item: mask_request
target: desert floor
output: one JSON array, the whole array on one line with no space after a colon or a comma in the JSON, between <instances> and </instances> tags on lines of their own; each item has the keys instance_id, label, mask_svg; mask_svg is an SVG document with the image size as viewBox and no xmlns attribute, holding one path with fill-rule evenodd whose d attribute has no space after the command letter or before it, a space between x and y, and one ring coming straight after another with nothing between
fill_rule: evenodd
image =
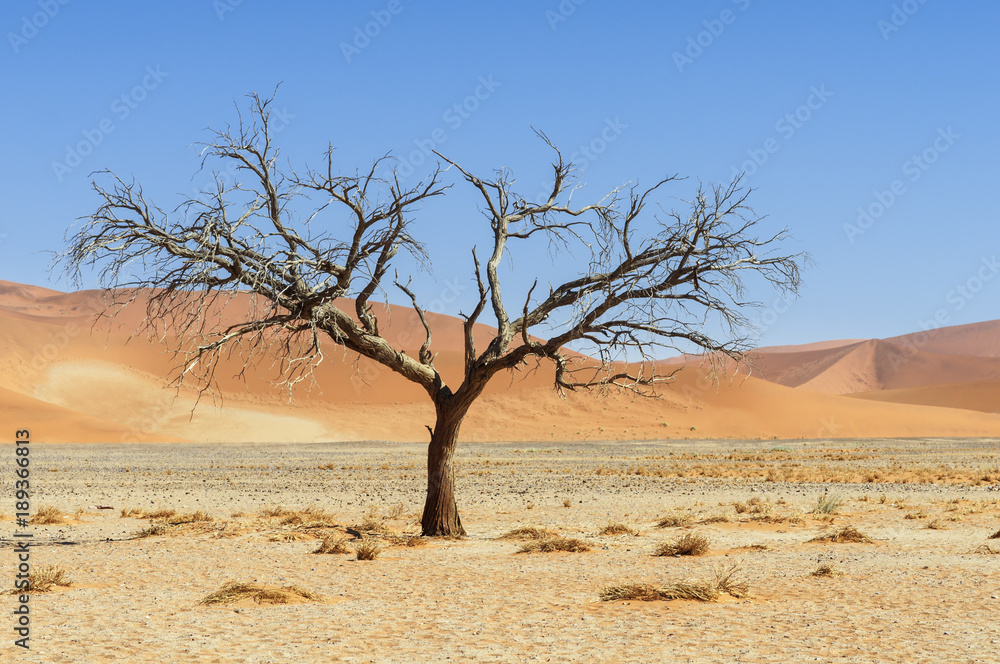
<instances>
[{"instance_id":1,"label":"desert floor","mask_svg":"<svg viewBox=\"0 0 1000 664\"><path fill-rule=\"evenodd\" d=\"M35 445L32 449L33 507L52 506L64 514L52 525L34 524L33 567L62 567L75 583L32 596L31 651L14 648L9 614L0 660L34 662L654 662L1000 662L1000 539L989 539L1000 527L1000 447L995 440L693 441L625 443L467 444L458 455L458 499L468 538L413 542L424 483L423 445L378 443L195 445ZM601 590L629 582L666 583L707 578L735 563L750 595L705 601L600 601ZM247 602L209 607L198 602L230 580L298 586L318 595L320 601L275 605ZM588 552L517 553L523 543L498 537L521 526L537 526L585 541ZM658 545L689 532L711 540L705 556L653 556ZM13 509L7 509L0 531L7 552L0 560L2 585L14 586ZM872 543L810 542L815 536L850 525L872 538ZM357 540L347 528L381 544L381 554L372 561L356 561ZM346 538L348 553L313 555L323 535ZM600 535L605 525L623 523L639 534ZM834 504L832 514L814 513L821 495ZM835 576L811 575L823 563L833 564ZM3 489L12 496L12 473L4 472ZM135 533L158 524L157 534L138 538ZM682 526L657 527L669 515ZM191 520L199 510L214 520Z\"/></svg>"}]
</instances>

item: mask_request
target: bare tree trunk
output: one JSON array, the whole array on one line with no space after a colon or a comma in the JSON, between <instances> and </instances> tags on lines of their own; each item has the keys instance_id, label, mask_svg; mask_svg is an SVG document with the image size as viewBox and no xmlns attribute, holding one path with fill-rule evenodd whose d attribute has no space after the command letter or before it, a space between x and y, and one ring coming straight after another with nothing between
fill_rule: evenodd
<instances>
[{"instance_id":1,"label":"bare tree trunk","mask_svg":"<svg viewBox=\"0 0 1000 664\"><path fill-rule=\"evenodd\" d=\"M426 501L422 519L422 534L426 536L436 536L455 537L466 535L459 516L454 491L454 472L453 461L460 428L468 408L466 404L446 404L437 406L436 424L433 429L428 451L428 485Z\"/></svg>"}]
</instances>

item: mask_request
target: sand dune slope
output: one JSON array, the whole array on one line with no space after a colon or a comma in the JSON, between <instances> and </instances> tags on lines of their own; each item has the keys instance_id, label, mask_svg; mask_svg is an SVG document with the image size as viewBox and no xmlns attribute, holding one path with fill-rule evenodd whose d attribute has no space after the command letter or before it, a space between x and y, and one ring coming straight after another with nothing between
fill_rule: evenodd
<instances>
[{"instance_id":1,"label":"sand dune slope","mask_svg":"<svg viewBox=\"0 0 1000 664\"><path fill-rule=\"evenodd\" d=\"M0 281L0 375L8 389L0 391L0 411L15 427L31 427L38 441L339 441L369 439L424 442L434 413L426 393L382 366L353 357L330 345L311 390L281 391L266 380L278 376L267 361L239 378L242 361L235 357L220 365L217 402L206 396L195 409L195 391L164 389L175 360L163 344L143 337L128 338L145 315L142 306L128 308L116 323L92 321L104 306L103 294L95 291L64 293ZM763 349L759 362L764 380L754 377L711 383L697 366L686 366L655 401L623 393L572 393L562 397L552 389L553 368L545 364L511 376L498 376L468 416L462 433L466 440L612 440L721 437L788 438L910 436L1000 436L1000 416L989 406L1000 388L1000 358L945 355L877 341L820 343L804 349ZM457 381L463 367L461 320L430 314L437 365L447 381ZM416 354L424 335L418 319L407 308L379 306L380 327L391 341ZM255 302L244 294L206 309L220 321L234 321ZM963 333L978 353L990 351L984 331ZM481 345L493 331L485 326L476 331ZM841 396L863 391L862 399Z\"/></svg>"},{"instance_id":2,"label":"sand dune slope","mask_svg":"<svg viewBox=\"0 0 1000 664\"><path fill-rule=\"evenodd\" d=\"M896 389L862 393L851 395L856 398L882 402L890 402L972 410L990 413L1000 413L1000 380L986 380L904 389Z\"/></svg>"}]
</instances>

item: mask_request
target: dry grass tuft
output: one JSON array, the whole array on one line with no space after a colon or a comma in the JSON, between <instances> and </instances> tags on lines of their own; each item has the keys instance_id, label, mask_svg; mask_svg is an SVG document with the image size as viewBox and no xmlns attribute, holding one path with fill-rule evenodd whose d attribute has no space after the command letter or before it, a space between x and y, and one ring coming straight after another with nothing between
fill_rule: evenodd
<instances>
[{"instance_id":1,"label":"dry grass tuft","mask_svg":"<svg viewBox=\"0 0 1000 664\"><path fill-rule=\"evenodd\" d=\"M176 515L176 509L158 508L152 511L149 511L134 507L132 508L122 508L120 511L121 518L128 518L162 520L168 519Z\"/></svg>"},{"instance_id":2,"label":"dry grass tuft","mask_svg":"<svg viewBox=\"0 0 1000 664\"><path fill-rule=\"evenodd\" d=\"M690 514L670 514L660 519L656 524L658 528L677 527L682 527L691 523L693 519Z\"/></svg>"},{"instance_id":3,"label":"dry grass tuft","mask_svg":"<svg viewBox=\"0 0 1000 664\"><path fill-rule=\"evenodd\" d=\"M386 516L387 519L394 520L398 520L403 518L406 514L406 506L401 502L390 508Z\"/></svg>"},{"instance_id":4,"label":"dry grass tuft","mask_svg":"<svg viewBox=\"0 0 1000 664\"><path fill-rule=\"evenodd\" d=\"M538 540L559 537L558 533L543 528L533 527L522 527L511 530L497 538L499 540L512 540L517 541Z\"/></svg>"},{"instance_id":5,"label":"dry grass tuft","mask_svg":"<svg viewBox=\"0 0 1000 664\"><path fill-rule=\"evenodd\" d=\"M617 523L610 523L603 528L599 533L600 536L614 536L625 535L638 536L639 532L625 524Z\"/></svg>"},{"instance_id":6,"label":"dry grass tuft","mask_svg":"<svg viewBox=\"0 0 1000 664\"><path fill-rule=\"evenodd\" d=\"M267 509L261 515L271 518L279 518L279 524L289 526L299 526L304 525L315 526L324 526L335 525L333 515L327 513L321 508L310 506L300 510L288 510L280 507Z\"/></svg>"},{"instance_id":7,"label":"dry grass tuft","mask_svg":"<svg viewBox=\"0 0 1000 664\"><path fill-rule=\"evenodd\" d=\"M230 604L243 601L250 600L258 604L277 605L307 601L320 601L320 596L297 586L291 585L278 588L255 583L245 583L232 581L226 583L218 590L202 599L199 604L208 605Z\"/></svg>"},{"instance_id":8,"label":"dry grass tuft","mask_svg":"<svg viewBox=\"0 0 1000 664\"><path fill-rule=\"evenodd\" d=\"M289 531L285 532L281 532L268 537L268 541L273 542L293 542L316 539L316 537L308 533L293 531Z\"/></svg>"},{"instance_id":9,"label":"dry grass tuft","mask_svg":"<svg viewBox=\"0 0 1000 664\"><path fill-rule=\"evenodd\" d=\"M261 516L268 517L277 517L284 516L290 512L280 505L278 506L265 508L260 512Z\"/></svg>"},{"instance_id":10,"label":"dry grass tuft","mask_svg":"<svg viewBox=\"0 0 1000 664\"><path fill-rule=\"evenodd\" d=\"M599 594L601 601L638 600L643 601L669 600L680 599L703 601L715 601L723 592L739 598L746 597L749 592L749 584L745 581L738 579L739 569L736 565L715 569L715 579L678 582L657 586L651 584L635 583L605 587Z\"/></svg>"},{"instance_id":11,"label":"dry grass tuft","mask_svg":"<svg viewBox=\"0 0 1000 664\"><path fill-rule=\"evenodd\" d=\"M543 553L563 551L566 552L583 552L590 551L591 547L582 540L557 536L544 539L528 541L523 544L517 553Z\"/></svg>"},{"instance_id":12,"label":"dry grass tuft","mask_svg":"<svg viewBox=\"0 0 1000 664\"><path fill-rule=\"evenodd\" d=\"M739 514L745 514L767 515L772 511L773 507L769 501L758 496L754 496L745 502L739 502L733 503L735 511Z\"/></svg>"},{"instance_id":13,"label":"dry grass tuft","mask_svg":"<svg viewBox=\"0 0 1000 664\"><path fill-rule=\"evenodd\" d=\"M986 544L983 544L978 547L970 552L971 554L994 555L1000 555L1000 549L995 549L990 546Z\"/></svg>"},{"instance_id":14,"label":"dry grass tuft","mask_svg":"<svg viewBox=\"0 0 1000 664\"><path fill-rule=\"evenodd\" d=\"M213 517L207 513L199 510L192 513L172 516L165 520L172 525L177 525L201 522L210 522L215 521Z\"/></svg>"},{"instance_id":15,"label":"dry grass tuft","mask_svg":"<svg viewBox=\"0 0 1000 664\"><path fill-rule=\"evenodd\" d=\"M66 570L60 567L54 566L44 566L33 569L29 574L28 579L28 587L24 589L16 589L6 591L6 594L44 593L51 592L55 586L68 587L72 585L74 581L68 577Z\"/></svg>"},{"instance_id":16,"label":"dry grass tuft","mask_svg":"<svg viewBox=\"0 0 1000 664\"><path fill-rule=\"evenodd\" d=\"M153 536L158 536L166 534L168 530L167 526L161 523L151 523L147 528L137 531L132 535L132 539L141 539Z\"/></svg>"},{"instance_id":17,"label":"dry grass tuft","mask_svg":"<svg viewBox=\"0 0 1000 664\"><path fill-rule=\"evenodd\" d=\"M664 599L657 587L650 584L633 583L614 586L610 586L606 587L601 591L599 596L601 601L637 600L640 601L652 601Z\"/></svg>"},{"instance_id":18,"label":"dry grass tuft","mask_svg":"<svg viewBox=\"0 0 1000 664\"><path fill-rule=\"evenodd\" d=\"M346 554L351 551L346 545L346 540L341 537L328 536L324 538L318 548L311 552L315 554Z\"/></svg>"},{"instance_id":19,"label":"dry grass tuft","mask_svg":"<svg viewBox=\"0 0 1000 664\"><path fill-rule=\"evenodd\" d=\"M735 563L727 566L715 568L715 585L718 590L737 598L743 598L749 596L749 582L739 577L742 571Z\"/></svg>"},{"instance_id":20,"label":"dry grass tuft","mask_svg":"<svg viewBox=\"0 0 1000 664\"><path fill-rule=\"evenodd\" d=\"M947 530L948 526L947 523L939 519L934 519L926 525L926 529L939 530Z\"/></svg>"},{"instance_id":21,"label":"dry grass tuft","mask_svg":"<svg viewBox=\"0 0 1000 664\"><path fill-rule=\"evenodd\" d=\"M704 518L697 522L700 524L729 523L731 520L729 516L724 514L718 514L714 515L711 515Z\"/></svg>"},{"instance_id":22,"label":"dry grass tuft","mask_svg":"<svg viewBox=\"0 0 1000 664\"><path fill-rule=\"evenodd\" d=\"M695 533L685 533L685 534L673 540L661 543L654 552L654 556L698 556L706 554L710 547L710 541L706 536Z\"/></svg>"},{"instance_id":23,"label":"dry grass tuft","mask_svg":"<svg viewBox=\"0 0 1000 664\"><path fill-rule=\"evenodd\" d=\"M45 525L55 524L64 522L64 515L60 510L52 506L40 506L35 515L31 518L31 523Z\"/></svg>"},{"instance_id":24,"label":"dry grass tuft","mask_svg":"<svg viewBox=\"0 0 1000 664\"><path fill-rule=\"evenodd\" d=\"M918 510L917 512L913 512L907 513L903 518L909 520L923 519L928 517L928 514L922 510Z\"/></svg>"},{"instance_id":25,"label":"dry grass tuft","mask_svg":"<svg viewBox=\"0 0 1000 664\"><path fill-rule=\"evenodd\" d=\"M808 541L813 542L852 543L873 543L872 539L858 530L853 525L848 525L838 530L820 535Z\"/></svg>"},{"instance_id":26,"label":"dry grass tuft","mask_svg":"<svg viewBox=\"0 0 1000 664\"><path fill-rule=\"evenodd\" d=\"M364 536L360 541L355 550L356 554L356 559L360 561L371 561L376 559L382 550L380 545L373 539Z\"/></svg>"},{"instance_id":27,"label":"dry grass tuft","mask_svg":"<svg viewBox=\"0 0 1000 664\"><path fill-rule=\"evenodd\" d=\"M810 575L816 577L834 577L843 575L843 572L839 571L832 563L823 563L816 568Z\"/></svg>"},{"instance_id":28,"label":"dry grass tuft","mask_svg":"<svg viewBox=\"0 0 1000 664\"><path fill-rule=\"evenodd\" d=\"M837 514L843 503L843 498L833 495L823 494L817 497L816 505L812 511L813 514L828 515Z\"/></svg>"}]
</instances>

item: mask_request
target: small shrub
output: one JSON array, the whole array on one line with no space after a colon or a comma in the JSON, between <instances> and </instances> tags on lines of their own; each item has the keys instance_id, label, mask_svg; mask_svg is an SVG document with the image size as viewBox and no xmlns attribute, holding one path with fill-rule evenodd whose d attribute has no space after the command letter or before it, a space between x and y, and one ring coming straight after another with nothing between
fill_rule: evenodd
<instances>
[{"instance_id":1,"label":"small shrub","mask_svg":"<svg viewBox=\"0 0 1000 664\"><path fill-rule=\"evenodd\" d=\"M350 552L349 548L346 545L346 540L340 537L328 536L323 539L318 548L311 552L314 554L346 554Z\"/></svg>"},{"instance_id":2,"label":"small shrub","mask_svg":"<svg viewBox=\"0 0 1000 664\"><path fill-rule=\"evenodd\" d=\"M599 534L601 536L614 536L625 535L638 536L639 532L624 524L618 523L610 523L601 530Z\"/></svg>"},{"instance_id":3,"label":"small shrub","mask_svg":"<svg viewBox=\"0 0 1000 664\"><path fill-rule=\"evenodd\" d=\"M721 593L709 581L685 581L672 583L657 587L650 584L631 584L607 587L601 591L600 596L601 601L632 600L648 601L663 600L686 599L702 601L716 601Z\"/></svg>"},{"instance_id":4,"label":"small shrub","mask_svg":"<svg viewBox=\"0 0 1000 664\"><path fill-rule=\"evenodd\" d=\"M287 510L279 505L279 506L265 508L261 511L261 515L267 517L277 517L285 515L289 512Z\"/></svg>"},{"instance_id":5,"label":"small shrub","mask_svg":"<svg viewBox=\"0 0 1000 664\"><path fill-rule=\"evenodd\" d=\"M994 555L1000 555L1000 549L995 549L990 546L986 544L983 544L978 547L970 552L971 554Z\"/></svg>"},{"instance_id":6,"label":"small shrub","mask_svg":"<svg viewBox=\"0 0 1000 664\"><path fill-rule=\"evenodd\" d=\"M153 536L165 535L168 529L167 526L161 523L151 523L148 527L139 531L135 532L132 536L133 539L141 539Z\"/></svg>"},{"instance_id":7,"label":"small shrub","mask_svg":"<svg viewBox=\"0 0 1000 664\"><path fill-rule=\"evenodd\" d=\"M729 566L719 567L714 570L715 576L715 586L717 590L738 598L746 597L749 593L749 583L738 576L741 572L740 568L735 564L730 564Z\"/></svg>"},{"instance_id":8,"label":"small shrub","mask_svg":"<svg viewBox=\"0 0 1000 664\"><path fill-rule=\"evenodd\" d=\"M848 525L838 530L818 536L808 541L813 542L852 543L872 543L873 540L859 531L853 525Z\"/></svg>"},{"instance_id":9,"label":"small shrub","mask_svg":"<svg viewBox=\"0 0 1000 664\"><path fill-rule=\"evenodd\" d=\"M660 519L656 524L658 528L677 527L681 527L687 525L692 522L692 517L687 514L670 514Z\"/></svg>"},{"instance_id":10,"label":"small shrub","mask_svg":"<svg viewBox=\"0 0 1000 664\"><path fill-rule=\"evenodd\" d=\"M730 516L723 514L717 514L715 515L711 515L702 519L697 523L702 524L727 523L731 522Z\"/></svg>"},{"instance_id":11,"label":"small shrub","mask_svg":"<svg viewBox=\"0 0 1000 664\"><path fill-rule=\"evenodd\" d=\"M52 506L40 506L34 516L32 517L31 522L35 524L48 525L52 524L63 523L64 515L60 510Z\"/></svg>"},{"instance_id":12,"label":"small shrub","mask_svg":"<svg viewBox=\"0 0 1000 664\"><path fill-rule=\"evenodd\" d=\"M246 600L251 600L258 604L280 605L304 600L309 601L320 601L320 596L294 585L285 586L280 588L254 583L245 583L232 581L226 583L218 590L202 599L199 604L206 605L230 604Z\"/></svg>"},{"instance_id":13,"label":"small shrub","mask_svg":"<svg viewBox=\"0 0 1000 664\"><path fill-rule=\"evenodd\" d=\"M823 563L816 568L810 575L816 577L833 577L842 575L843 573L837 569L832 563Z\"/></svg>"},{"instance_id":14,"label":"small shrub","mask_svg":"<svg viewBox=\"0 0 1000 664\"><path fill-rule=\"evenodd\" d=\"M571 507L572 503L570 499L565 499L562 504L564 508L568 508Z\"/></svg>"},{"instance_id":15,"label":"small shrub","mask_svg":"<svg viewBox=\"0 0 1000 664\"><path fill-rule=\"evenodd\" d=\"M511 530L496 539L503 540L512 540L516 541L537 540L559 537L558 533L543 528L531 527L522 527Z\"/></svg>"},{"instance_id":16,"label":"small shrub","mask_svg":"<svg viewBox=\"0 0 1000 664\"><path fill-rule=\"evenodd\" d=\"M366 537L361 539L355 550L356 554L356 559L360 561L368 561L375 560L381 552L381 546L373 539Z\"/></svg>"},{"instance_id":17,"label":"small shrub","mask_svg":"<svg viewBox=\"0 0 1000 664\"><path fill-rule=\"evenodd\" d=\"M661 543L654 552L654 556L698 556L706 554L709 550L710 546L710 541L706 536L695 533L687 533L673 540Z\"/></svg>"},{"instance_id":18,"label":"small shrub","mask_svg":"<svg viewBox=\"0 0 1000 664\"><path fill-rule=\"evenodd\" d=\"M192 513L176 515L168 518L167 520L170 524L175 525L200 522L211 522L215 519L206 512L200 510Z\"/></svg>"},{"instance_id":19,"label":"small shrub","mask_svg":"<svg viewBox=\"0 0 1000 664\"><path fill-rule=\"evenodd\" d=\"M812 511L813 514L830 515L837 513L844 501L838 496L823 494L818 496L816 505Z\"/></svg>"},{"instance_id":20,"label":"small shrub","mask_svg":"<svg viewBox=\"0 0 1000 664\"><path fill-rule=\"evenodd\" d=\"M599 596L601 601L637 600L640 601L652 601L664 599L661 595L657 587L651 584L639 583L630 583L621 585L604 587Z\"/></svg>"},{"instance_id":21,"label":"small shrub","mask_svg":"<svg viewBox=\"0 0 1000 664\"><path fill-rule=\"evenodd\" d=\"M746 581L736 578L740 571L736 564L726 567L715 569L714 579L677 582L659 586L643 583L631 583L622 585L605 587L599 594L601 601L637 600L647 601L683 599L703 601L715 601L723 592L739 598L748 596L750 586Z\"/></svg>"},{"instance_id":22,"label":"small shrub","mask_svg":"<svg viewBox=\"0 0 1000 664\"><path fill-rule=\"evenodd\" d=\"M528 541L523 544L517 553L545 553L562 551L565 552L583 552L590 551L590 546L581 540L557 536L545 539Z\"/></svg>"},{"instance_id":23,"label":"small shrub","mask_svg":"<svg viewBox=\"0 0 1000 664\"><path fill-rule=\"evenodd\" d=\"M772 506L769 501L762 499L758 496L754 496L745 502L737 502L733 504L735 511L739 514L747 514L766 515L771 512Z\"/></svg>"},{"instance_id":24,"label":"small shrub","mask_svg":"<svg viewBox=\"0 0 1000 664\"><path fill-rule=\"evenodd\" d=\"M27 593L40 593L51 592L54 586L68 587L72 585L73 580L68 577L66 570L60 567L52 566L44 566L35 569L29 572Z\"/></svg>"}]
</instances>

